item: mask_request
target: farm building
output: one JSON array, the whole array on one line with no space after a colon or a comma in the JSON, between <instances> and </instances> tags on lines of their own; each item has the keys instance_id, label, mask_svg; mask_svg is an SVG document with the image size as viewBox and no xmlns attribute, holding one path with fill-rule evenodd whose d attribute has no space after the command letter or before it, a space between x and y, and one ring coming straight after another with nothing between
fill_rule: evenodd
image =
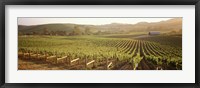
<instances>
[{"instance_id":1,"label":"farm building","mask_svg":"<svg viewBox=\"0 0 200 88\"><path fill-rule=\"evenodd\" d=\"M158 31L151 31L150 30L149 35L159 35L161 33Z\"/></svg>"}]
</instances>

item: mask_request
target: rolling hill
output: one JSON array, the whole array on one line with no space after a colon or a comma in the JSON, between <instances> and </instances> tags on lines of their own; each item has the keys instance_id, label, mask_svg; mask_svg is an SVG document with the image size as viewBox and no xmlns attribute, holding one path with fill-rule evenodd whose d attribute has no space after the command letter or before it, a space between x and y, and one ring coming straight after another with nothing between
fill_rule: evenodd
<instances>
[{"instance_id":1,"label":"rolling hill","mask_svg":"<svg viewBox=\"0 0 200 88\"><path fill-rule=\"evenodd\" d=\"M89 31L89 32L94 34L95 33L101 32L108 33L121 33L136 32L140 32L157 31L178 31L182 30L182 18L175 18L166 21L154 22L147 23L149 22L141 22L134 24L130 24L114 23L102 25L89 25L71 24L68 23L64 24L58 24L60 23L52 24L34 25L32 26L18 25L18 32L24 34L28 34L35 33L40 34L44 32L64 32L67 34L69 34L77 31L82 33L79 34L83 34Z\"/></svg>"}]
</instances>

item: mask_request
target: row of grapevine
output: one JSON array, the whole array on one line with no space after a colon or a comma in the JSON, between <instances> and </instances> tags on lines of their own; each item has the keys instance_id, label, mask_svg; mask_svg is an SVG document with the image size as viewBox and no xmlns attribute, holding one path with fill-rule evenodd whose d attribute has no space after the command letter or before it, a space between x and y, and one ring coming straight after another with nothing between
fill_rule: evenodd
<instances>
[{"instance_id":1,"label":"row of grapevine","mask_svg":"<svg viewBox=\"0 0 200 88\"><path fill-rule=\"evenodd\" d=\"M75 38L74 41L70 41L63 40L58 42L55 40L49 41L41 44L45 44L43 45L42 45L37 42L29 43L33 40L24 40L20 43L19 52L28 53L26 52L38 53L42 55L55 56L58 58L62 58L66 56L72 60L75 59L80 58L78 59L83 61L81 62L92 62L90 61L96 62L97 66L100 66L104 64L109 67L111 66L115 68L115 69L119 69L124 65L131 65L132 69L138 69L138 66L143 63L154 65L157 67L161 67L163 69L181 69L182 67L182 53L181 55L182 49L180 48L164 45L159 44L161 43L147 41L145 40L122 39L93 39L83 38L81 39ZM82 58L87 58L87 61L86 61ZM44 41L34 40L37 41L42 42Z\"/></svg>"}]
</instances>

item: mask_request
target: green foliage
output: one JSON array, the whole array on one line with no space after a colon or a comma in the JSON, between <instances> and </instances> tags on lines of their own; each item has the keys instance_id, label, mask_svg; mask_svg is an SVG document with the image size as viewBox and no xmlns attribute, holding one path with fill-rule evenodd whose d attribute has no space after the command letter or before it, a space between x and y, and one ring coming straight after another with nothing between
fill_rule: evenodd
<instances>
[{"instance_id":1,"label":"green foliage","mask_svg":"<svg viewBox=\"0 0 200 88\"><path fill-rule=\"evenodd\" d=\"M34 53L47 54L50 56L52 55L56 55L59 57L67 56L66 55L72 59L79 58L86 58L89 60L95 59L99 60L108 59L114 59L120 61L129 61L134 64L134 69L138 68L137 67L144 58L156 65L161 66L164 64L177 66L176 67L176 69L181 69L182 67L182 57L181 53L182 51L180 48L164 45L154 42L145 41L129 39L121 38L108 38L90 35L88 36L19 36L18 39L18 51L21 52L28 52L30 51Z\"/></svg>"},{"instance_id":2,"label":"green foliage","mask_svg":"<svg viewBox=\"0 0 200 88\"><path fill-rule=\"evenodd\" d=\"M133 56L134 69L135 70L140 62L140 61L144 58L140 56L140 53L136 53L138 54L134 57Z\"/></svg>"}]
</instances>

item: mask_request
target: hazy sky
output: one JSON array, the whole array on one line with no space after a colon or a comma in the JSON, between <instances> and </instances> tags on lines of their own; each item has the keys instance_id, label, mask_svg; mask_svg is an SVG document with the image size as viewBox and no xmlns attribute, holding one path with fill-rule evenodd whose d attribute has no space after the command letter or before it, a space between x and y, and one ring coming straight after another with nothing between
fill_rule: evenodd
<instances>
[{"instance_id":1,"label":"hazy sky","mask_svg":"<svg viewBox=\"0 0 200 88\"><path fill-rule=\"evenodd\" d=\"M173 18L18 18L18 25L36 25L43 24L58 23L69 23L80 24L99 25L106 24L115 23L134 24L140 22L156 22L168 20Z\"/></svg>"}]
</instances>

